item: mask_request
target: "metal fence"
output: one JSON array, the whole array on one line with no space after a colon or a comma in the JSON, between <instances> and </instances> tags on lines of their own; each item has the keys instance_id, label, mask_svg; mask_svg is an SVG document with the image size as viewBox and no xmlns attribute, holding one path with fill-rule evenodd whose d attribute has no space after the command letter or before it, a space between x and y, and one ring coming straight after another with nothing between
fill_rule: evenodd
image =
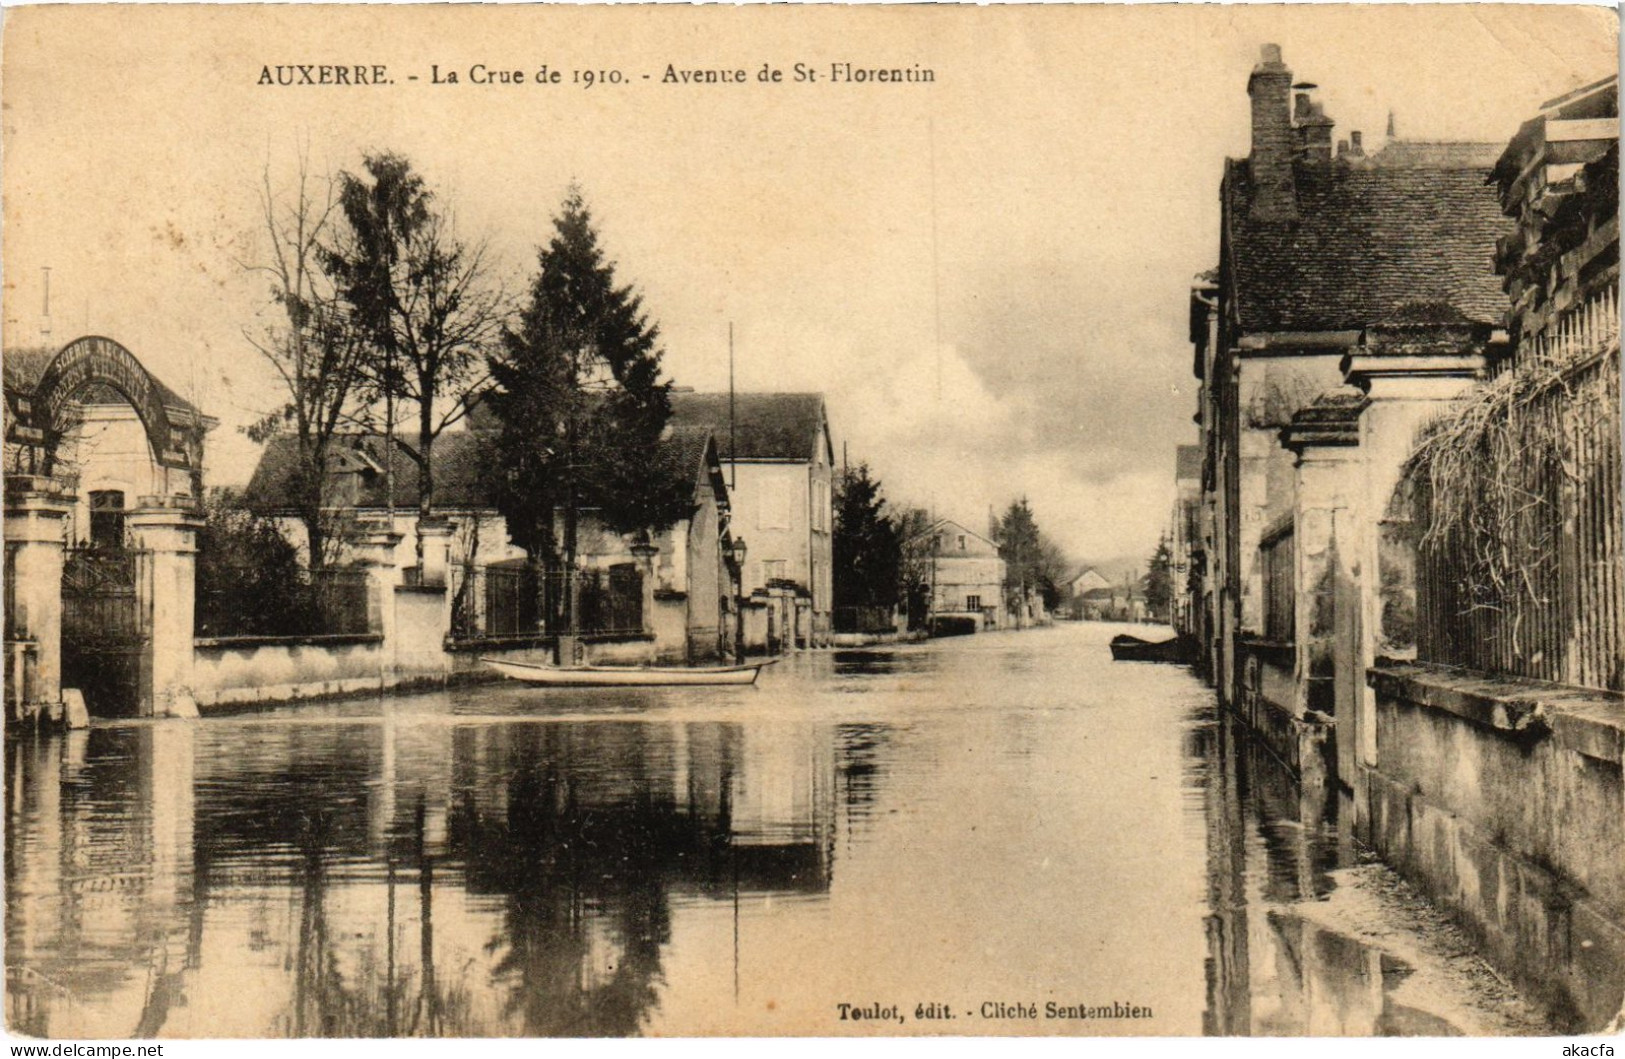
<instances>
[{"instance_id":1,"label":"metal fence","mask_svg":"<svg viewBox=\"0 0 1625 1059\"><path fill-rule=\"evenodd\" d=\"M1566 329L1552 340L1563 360L1547 361L1537 374L1527 361L1514 370L1534 380L1512 390L1513 378L1497 381L1516 397L1477 408L1477 415L1489 422L1473 432L1466 472L1446 481L1412 471L1415 517L1422 530L1417 559L1417 657L1425 661L1591 687L1625 691L1625 567L1621 547L1621 432L1618 321L1588 308L1573 331L1607 335L1605 344L1576 350Z\"/></svg>"},{"instance_id":2,"label":"metal fence","mask_svg":"<svg viewBox=\"0 0 1625 1059\"><path fill-rule=\"evenodd\" d=\"M538 635L543 629L542 615L544 603L539 590L540 581L535 570L527 565L488 565L462 564L454 569L452 623L451 634L455 640L467 640Z\"/></svg>"},{"instance_id":3,"label":"metal fence","mask_svg":"<svg viewBox=\"0 0 1625 1059\"><path fill-rule=\"evenodd\" d=\"M833 608L832 623L833 631L839 633L875 633L895 631L897 624L895 608L875 606L837 606Z\"/></svg>"},{"instance_id":4,"label":"metal fence","mask_svg":"<svg viewBox=\"0 0 1625 1059\"><path fill-rule=\"evenodd\" d=\"M561 634L570 628L570 578L565 571L555 570L539 573L529 565L513 563L482 565L464 564L453 569L452 639L467 640ZM636 635L644 633L643 574L631 563L608 568L583 570L575 574L579 618L575 627L583 635Z\"/></svg>"},{"instance_id":5,"label":"metal fence","mask_svg":"<svg viewBox=\"0 0 1625 1059\"><path fill-rule=\"evenodd\" d=\"M605 570L586 570L579 573L580 632L590 634L638 634L644 632L642 573L632 564L620 564Z\"/></svg>"},{"instance_id":6,"label":"metal fence","mask_svg":"<svg viewBox=\"0 0 1625 1059\"><path fill-rule=\"evenodd\" d=\"M338 566L308 573L295 580L268 581L261 570L249 565L231 566L211 565L207 578L199 577L196 594L195 634L200 637L225 637L246 636L295 638L326 635L360 635L372 632L369 583L365 569Z\"/></svg>"}]
</instances>

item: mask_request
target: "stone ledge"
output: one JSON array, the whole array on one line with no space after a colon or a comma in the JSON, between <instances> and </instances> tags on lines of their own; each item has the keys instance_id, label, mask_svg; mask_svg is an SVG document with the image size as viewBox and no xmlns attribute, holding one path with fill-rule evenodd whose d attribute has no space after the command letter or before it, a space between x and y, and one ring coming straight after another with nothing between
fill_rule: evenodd
<instances>
[{"instance_id":1,"label":"stone ledge","mask_svg":"<svg viewBox=\"0 0 1625 1059\"><path fill-rule=\"evenodd\" d=\"M1275 660L1284 660L1290 662L1295 662L1296 645L1294 641L1283 641L1267 639L1261 636L1244 636L1238 638L1238 646L1251 653Z\"/></svg>"},{"instance_id":2,"label":"stone ledge","mask_svg":"<svg viewBox=\"0 0 1625 1059\"><path fill-rule=\"evenodd\" d=\"M552 647L557 639L551 634L532 633L473 637L460 639L446 638L443 646L446 651L452 653L464 653L491 650L525 649L529 648Z\"/></svg>"},{"instance_id":3,"label":"stone ledge","mask_svg":"<svg viewBox=\"0 0 1625 1059\"><path fill-rule=\"evenodd\" d=\"M376 633L340 634L285 636L256 635L194 638L194 648L235 649L250 649L269 646L340 646L362 644L378 644L384 642L384 635Z\"/></svg>"},{"instance_id":4,"label":"stone ledge","mask_svg":"<svg viewBox=\"0 0 1625 1059\"><path fill-rule=\"evenodd\" d=\"M1514 738L1536 739L1550 735L1565 749L1618 766L1625 760L1625 694L1506 676L1494 676L1422 663L1381 660L1367 672L1367 683L1380 695L1409 702L1422 707L1447 713Z\"/></svg>"},{"instance_id":5,"label":"stone ledge","mask_svg":"<svg viewBox=\"0 0 1625 1059\"><path fill-rule=\"evenodd\" d=\"M447 586L443 584L412 584L405 583L394 586L394 592L402 594L444 595L447 591Z\"/></svg>"}]
</instances>

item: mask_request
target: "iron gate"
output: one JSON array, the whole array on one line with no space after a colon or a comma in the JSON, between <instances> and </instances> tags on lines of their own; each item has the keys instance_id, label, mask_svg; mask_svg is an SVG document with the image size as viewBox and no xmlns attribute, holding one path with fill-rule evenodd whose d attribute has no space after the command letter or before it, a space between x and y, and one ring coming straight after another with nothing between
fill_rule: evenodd
<instances>
[{"instance_id":1,"label":"iron gate","mask_svg":"<svg viewBox=\"0 0 1625 1059\"><path fill-rule=\"evenodd\" d=\"M82 546L66 550L62 587L62 627L61 644L62 686L80 689L91 715L104 717L134 716L139 712L142 659L149 637L139 586L144 553L121 548Z\"/></svg>"}]
</instances>

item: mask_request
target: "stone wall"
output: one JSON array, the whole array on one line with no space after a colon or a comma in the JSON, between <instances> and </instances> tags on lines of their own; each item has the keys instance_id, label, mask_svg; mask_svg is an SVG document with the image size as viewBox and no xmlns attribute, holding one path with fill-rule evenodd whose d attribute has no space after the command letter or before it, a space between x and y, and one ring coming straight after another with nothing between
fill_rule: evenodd
<instances>
[{"instance_id":1,"label":"stone wall","mask_svg":"<svg viewBox=\"0 0 1625 1059\"><path fill-rule=\"evenodd\" d=\"M1367 678L1376 695L1377 764L1365 769L1366 805L1361 815L1361 835L1391 864L1459 916L1490 961L1525 990L1555 1008L1574 1030L1598 1030L1618 1015L1625 997L1625 796L1620 763L1625 740L1625 697L1520 679L1487 679L1424 665L1389 663L1371 669Z\"/></svg>"},{"instance_id":2,"label":"stone wall","mask_svg":"<svg viewBox=\"0 0 1625 1059\"><path fill-rule=\"evenodd\" d=\"M196 641L192 665L192 695L200 708L350 694L384 687L385 640L381 635L314 637L296 640L241 637Z\"/></svg>"}]
</instances>

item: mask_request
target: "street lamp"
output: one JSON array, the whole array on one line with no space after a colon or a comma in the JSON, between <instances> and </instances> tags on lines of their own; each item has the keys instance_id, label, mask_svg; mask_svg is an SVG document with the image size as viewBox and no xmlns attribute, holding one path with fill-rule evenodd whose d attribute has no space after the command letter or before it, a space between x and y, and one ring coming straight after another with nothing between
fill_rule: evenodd
<instances>
[{"instance_id":1,"label":"street lamp","mask_svg":"<svg viewBox=\"0 0 1625 1059\"><path fill-rule=\"evenodd\" d=\"M732 541L732 555L737 587L735 603L736 619L736 636L735 649L736 661L742 664L745 658L744 627L744 571L747 549L744 539L740 537Z\"/></svg>"}]
</instances>

